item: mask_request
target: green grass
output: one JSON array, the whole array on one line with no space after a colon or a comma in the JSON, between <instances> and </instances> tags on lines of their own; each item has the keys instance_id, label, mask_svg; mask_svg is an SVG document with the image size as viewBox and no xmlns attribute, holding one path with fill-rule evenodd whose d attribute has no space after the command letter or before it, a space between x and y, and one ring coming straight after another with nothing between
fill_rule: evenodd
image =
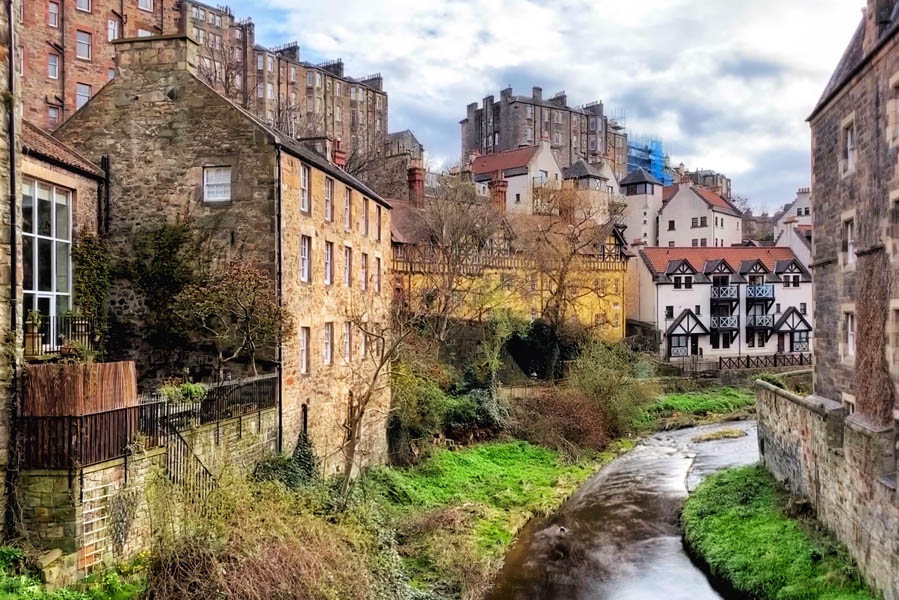
<instances>
[{"instance_id":1,"label":"green grass","mask_svg":"<svg viewBox=\"0 0 899 600\"><path fill-rule=\"evenodd\" d=\"M768 472L758 465L730 470L708 477L687 500L683 513L685 536L692 547L708 564L713 574L729 582L738 591L763 600L872 600L876 598L865 586L847 551L828 534L810 522L790 518L784 513L789 497Z\"/></svg>"},{"instance_id":2,"label":"green grass","mask_svg":"<svg viewBox=\"0 0 899 600\"><path fill-rule=\"evenodd\" d=\"M552 513L581 484L607 462L634 445L631 441L622 441L614 444L605 452L575 463L567 463L557 452L520 441L486 443L455 451L438 451L421 465L410 469L378 469L366 481L366 493L374 493L382 499L400 534L401 549L414 586L423 589L468 595L488 584L519 529L533 517Z\"/></svg>"},{"instance_id":3,"label":"green grass","mask_svg":"<svg viewBox=\"0 0 899 600\"><path fill-rule=\"evenodd\" d=\"M667 429L691 425L744 415L755 403L755 396L751 391L732 387L721 387L704 391L684 393L674 393L661 396L659 400L649 406L635 421L635 427L640 430L657 429Z\"/></svg>"}]
</instances>

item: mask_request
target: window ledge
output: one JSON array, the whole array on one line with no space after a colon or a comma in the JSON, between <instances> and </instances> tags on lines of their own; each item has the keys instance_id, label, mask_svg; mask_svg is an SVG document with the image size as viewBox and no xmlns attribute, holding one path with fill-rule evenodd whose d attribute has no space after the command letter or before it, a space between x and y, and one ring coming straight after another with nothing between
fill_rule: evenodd
<instances>
[{"instance_id":1,"label":"window ledge","mask_svg":"<svg viewBox=\"0 0 899 600\"><path fill-rule=\"evenodd\" d=\"M233 199L230 200L212 201L204 199L203 198L202 203L205 206L213 207L218 206L229 206L233 204Z\"/></svg>"}]
</instances>

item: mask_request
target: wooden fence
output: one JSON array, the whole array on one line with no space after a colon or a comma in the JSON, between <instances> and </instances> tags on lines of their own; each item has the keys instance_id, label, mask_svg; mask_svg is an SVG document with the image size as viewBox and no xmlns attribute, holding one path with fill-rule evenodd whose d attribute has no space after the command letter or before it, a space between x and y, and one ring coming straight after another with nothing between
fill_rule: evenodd
<instances>
[{"instance_id":1,"label":"wooden fence","mask_svg":"<svg viewBox=\"0 0 899 600\"><path fill-rule=\"evenodd\" d=\"M136 406L138 401L135 364L131 361L106 363L76 363L30 364L25 366L24 393L22 408L22 416L75 416L86 415Z\"/></svg>"}]
</instances>

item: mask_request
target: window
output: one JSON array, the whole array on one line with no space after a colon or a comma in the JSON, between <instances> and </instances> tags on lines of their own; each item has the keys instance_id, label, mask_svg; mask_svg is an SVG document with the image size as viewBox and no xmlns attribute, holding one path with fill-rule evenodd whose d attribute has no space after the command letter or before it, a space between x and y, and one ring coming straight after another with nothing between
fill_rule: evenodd
<instances>
[{"instance_id":1,"label":"window","mask_svg":"<svg viewBox=\"0 0 899 600\"><path fill-rule=\"evenodd\" d=\"M333 328L333 322L325 322L323 329L322 341L323 345L322 351L323 363L330 366L333 362L333 341L334 337Z\"/></svg>"},{"instance_id":2,"label":"window","mask_svg":"<svg viewBox=\"0 0 899 600\"><path fill-rule=\"evenodd\" d=\"M533 106L531 105L526 105L526 117L529 119L533 118Z\"/></svg>"},{"instance_id":3,"label":"window","mask_svg":"<svg viewBox=\"0 0 899 600\"><path fill-rule=\"evenodd\" d=\"M844 257L844 265L850 265L855 263L856 259L856 245L854 231L854 219L850 218L843 222L842 233L842 249Z\"/></svg>"},{"instance_id":4,"label":"window","mask_svg":"<svg viewBox=\"0 0 899 600\"><path fill-rule=\"evenodd\" d=\"M49 2L48 7L48 25L55 28L59 26L59 4L56 2Z\"/></svg>"},{"instance_id":5,"label":"window","mask_svg":"<svg viewBox=\"0 0 899 600\"><path fill-rule=\"evenodd\" d=\"M700 218L700 227L706 227L707 225L707 217L704 216Z\"/></svg>"},{"instance_id":6,"label":"window","mask_svg":"<svg viewBox=\"0 0 899 600\"><path fill-rule=\"evenodd\" d=\"M322 77L321 73L317 72L315 72L315 87L321 87L322 83Z\"/></svg>"},{"instance_id":7,"label":"window","mask_svg":"<svg viewBox=\"0 0 899 600\"><path fill-rule=\"evenodd\" d=\"M153 0L138 0L138 5L139 9L146 11L152 12L154 8Z\"/></svg>"},{"instance_id":8,"label":"window","mask_svg":"<svg viewBox=\"0 0 899 600\"><path fill-rule=\"evenodd\" d=\"M139 38L140 37L150 37L153 35L151 31L143 29L138 29L137 33Z\"/></svg>"},{"instance_id":9,"label":"window","mask_svg":"<svg viewBox=\"0 0 899 600\"><path fill-rule=\"evenodd\" d=\"M90 100L92 93L92 88L90 85L81 83L76 83L76 109L80 109L82 107Z\"/></svg>"},{"instance_id":10,"label":"window","mask_svg":"<svg viewBox=\"0 0 899 600\"><path fill-rule=\"evenodd\" d=\"M334 92L337 97L341 96L341 82L337 81L334 85Z\"/></svg>"},{"instance_id":11,"label":"window","mask_svg":"<svg viewBox=\"0 0 899 600\"><path fill-rule=\"evenodd\" d=\"M699 221L698 217L693 217L691 221L691 225L694 229L695 228L699 226Z\"/></svg>"},{"instance_id":12,"label":"window","mask_svg":"<svg viewBox=\"0 0 899 600\"><path fill-rule=\"evenodd\" d=\"M674 247L675 244L673 240L671 241L669 241L668 246L670 247Z\"/></svg>"},{"instance_id":13,"label":"window","mask_svg":"<svg viewBox=\"0 0 899 600\"><path fill-rule=\"evenodd\" d=\"M333 221L333 196L334 180L330 178L326 178L325 183L325 196L324 203L325 221L329 222Z\"/></svg>"},{"instance_id":14,"label":"window","mask_svg":"<svg viewBox=\"0 0 899 600\"><path fill-rule=\"evenodd\" d=\"M698 239L695 238L691 240L693 248L694 247L698 247Z\"/></svg>"},{"instance_id":15,"label":"window","mask_svg":"<svg viewBox=\"0 0 899 600\"><path fill-rule=\"evenodd\" d=\"M776 303L775 306L775 312L776 314L780 314L781 312L781 307L780 303Z\"/></svg>"},{"instance_id":16,"label":"window","mask_svg":"<svg viewBox=\"0 0 899 600\"><path fill-rule=\"evenodd\" d=\"M747 347L752 348L756 347L755 346L755 342L756 338L755 334L749 334L747 337Z\"/></svg>"},{"instance_id":17,"label":"window","mask_svg":"<svg viewBox=\"0 0 899 600\"><path fill-rule=\"evenodd\" d=\"M267 97L271 99L275 98L273 83L270 82L266 84L266 87Z\"/></svg>"},{"instance_id":18,"label":"window","mask_svg":"<svg viewBox=\"0 0 899 600\"><path fill-rule=\"evenodd\" d=\"M668 223L668 230L670 231L674 231L675 229L675 221L673 220L669 220Z\"/></svg>"},{"instance_id":19,"label":"window","mask_svg":"<svg viewBox=\"0 0 899 600\"><path fill-rule=\"evenodd\" d=\"M674 307L670 305L669 305L665 307L665 318L668 319L673 319Z\"/></svg>"},{"instance_id":20,"label":"window","mask_svg":"<svg viewBox=\"0 0 899 600\"><path fill-rule=\"evenodd\" d=\"M76 57L80 59L91 60L91 34L83 31L76 31Z\"/></svg>"},{"instance_id":21,"label":"window","mask_svg":"<svg viewBox=\"0 0 899 600\"><path fill-rule=\"evenodd\" d=\"M361 256L360 277L360 286L363 291L367 290L368 267L368 254L363 252Z\"/></svg>"},{"instance_id":22,"label":"window","mask_svg":"<svg viewBox=\"0 0 899 600\"><path fill-rule=\"evenodd\" d=\"M695 305L694 308L694 313L697 315L701 315L701 305Z\"/></svg>"},{"instance_id":23,"label":"window","mask_svg":"<svg viewBox=\"0 0 899 600\"><path fill-rule=\"evenodd\" d=\"M325 284L330 286L333 281L333 263L334 251L333 242L327 241L326 240L324 250L324 280Z\"/></svg>"},{"instance_id":24,"label":"window","mask_svg":"<svg viewBox=\"0 0 899 600\"><path fill-rule=\"evenodd\" d=\"M845 174L852 172L854 170L856 161L856 134L855 123L851 121L843 127L842 134L842 173Z\"/></svg>"},{"instance_id":25,"label":"window","mask_svg":"<svg viewBox=\"0 0 899 600\"><path fill-rule=\"evenodd\" d=\"M268 56L267 61L268 71L271 73L275 72L274 71L274 61L272 56Z\"/></svg>"},{"instance_id":26,"label":"window","mask_svg":"<svg viewBox=\"0 0 899 600\"><path fill-rule=\"evenodd\" d=\"M55 54L49 54L48 57L48 77L51 79L58 79L59 71L59 56Z\"/></svg>"},{"instance_id":27,"label":"window","mask_svg":"<svg viewBox=\"0 0 899 600\"><path fill-rule=\"evenodd\" d=\"M314 86L314 73L313 71L309 71L308 70L306 80L307 78L307 86L311 87Z\"/></svg>"},{"instance_id":28,"label":"window","mask_svg":"<svg viewBox=\"0 0 899 600\"><path fill-rule=\"evenodd\" d=\"M350 287L352 284L352 248L348 246L344 246L344 263L343 282L345 287Z\"/></svg>"},{"instance_id":29,"label":"window","mask_svg":"<svg viewBox=\"0 0 899 600\"><path fill-rule=\"evenodd\" d=\"M300 281L308 283L311 277L310 268L311 244L311 236L302 235L300 243Z\"/></svg>"},{"instance_id":30,"label":"window","mask_svg":"<svg viewBox=\"0 0 899 600\"><path fill-rule=\"evenodd\" d=\"M257 70L261 70L260 71L264 69L264 55L258 53L256 56L256 66Z\"/></svg>"},{"instance_id":31,"label":"window","mask_svg":"<svg viewBox=\"0 0 899 600\"><path fill-rule=\"evenodd\" d=\"M71 194L69 190L29 179L24 179L22 187L22 201L23 233L22 237L23 283L25 311L38 310L46 317L60 315L70 310L71 278Z\"/></svg>"},{"instance_id":32,"label":"window","mask_svg":"<svg viewBox=\"0 0 899 600\"><path fill-rule=\"evenodd\" d=\"M706 247L707 245L707 238L701 238L700 242L700 246L702 247Z\"/></svg>"},{"instance_id":33,"label":"window","mask_svg":"<svg viewBox=\"0 0 899 600\"><path fill-rule=\"evenodd\" d=\"M302 212L309 213L310 211L309 186L309 168L304 165L301 168L301 179L300 184L301 188L300 192L300 207Z\"/></svg>"},{"instance_id":34,"label":"window","mask_svg":"<svg viewBox=\"0 0 899 600\"><path fill-rule=\"evenodd\" d=\"M345 188L344 225L346 230L351 229L352 221L352 213L351 190L348 186Z\"/></svg>"},{"instance_id":35,"label":"window","mask_svg":"<svg viewBox=\"0 0 899 600\"><path fill-rule=\"evenodd\" d=\"M802 302L804 303L800 303L800 307L799 310L800 314L805 315L807 314L807 303Z\"/></svg>"},{"instance_id":36,"label":"window","mask_svg":"<svg viewBox=\"0 0 899 600\"><path fill-rule=\"evenodd\" d=\"M380 293L381 289L381 257L375 257L375 269L373 277L374 289L375 293Z\"/></svg>"},{"instance_id":37,"label":"window","mask_svg":"<svg viewBox=\"0 0 899 600\"><path fill-rule=\"evenodd\" d=\"M362 229L362 234L368 237L369 231L369 218L368 214L369 204L369 199L364 197L362 207L362 221L361 225Z\"/></svg>"},{"instance_id":38,"label":"window","mask_svg":"<svg viewBox=\"0 0 899 600\"><path fill-rule=\"evenodd\" d=\"M350 362L352 359L352 351L353 347L352 340L352 324L349 320L344 323L343 338L343 354L345 362Z\"/></svg>"},{"instance_id":39,"label":"window","mask_svg":"<svg viewBox=\"0 0 899 600\"><path fill-rule=\"evenodd\" d=\"M260 98L264 98L264 87L263 83L260 82L257 86L257 97Z\"/></svg>"},{"instance_id":40,"label":"window","mask_svg":"<svg viewBox=\"0 0 899 600\"><path fill-rule=\"evenodd\" d=\"M375 214L376 222L376 241L381 241L382 235L382 223L381 225L382 217L382 210L380 205L377 205Z\"/></svg>"},{"instance_id":41,"label":"window","mask_svg":"<svg viewBox=\"0 0 899 600\"><path fill-rule=\"evenodd\" d=\"M843 354L844 358L855 357L856 328L855 315L851 312L846 312L843 316L843 333L844 349Z\"/></svg>"},{"instance_id":42,"label":"window","mask_svg":"<svg viewBox=\"0 0 899 600\"><path fill-rule=\"evenodd\" d=\"M87 12L91 12L91 0L76 0L76 9Z\"/></svg>"},{"instance_id":43,"label":"window","mask_svg":"<svg viewBox=\"0 0 899 600\"><path fill-rule=\"evenodd\" d=\"M108 41L113 41L119 37L119 24L117 20L113 19L108 19Z\"/></svg>"},{"instance_id":44,"label":"window","mask_svg":"<svg viewBox=\"0 0 899 600\"><path fill-rule=\"evenodd\" d=\"M117 74L117 72L115 68L109 68L108 71L108 79L111 80L115 78Z\"/></svg>"},{"instance_id":45,"label":"window","mask_svg":"<svg viewBox=\"0 0 899 600\"><path fill-rule=\"evenodd\" d=\"M309 353L310 331L309 327L300 327L300 372L303 374L309 374Z\"/></svg>"},{"instance_id":46,"label":"window","mask_svg":"<svg viewBox=\"0 0 899 600\"><path fill-rule=\"evenodd\" d=\"M692 289L692 276L688 275L682 276L674 276L674 289Z\"/></svg>"},{"instance_id":47,"label":"window","mask_svg":"<svg viewBox=\"0 0 899 600\"><path fill-rule=\"evenodd\" d=\"M788 288L790 287L794 287L798 288L800 285L800 275L784 275L783 279L784 281L784 287Z\"/></svg>"},{"instance_id":48,"label":"window","mask_svg":"<svg viewBox=\"0 0 899 600\"><path fill-rule=\"evenodd\" d=\"M222 202L231 200L231 166L221 166L219 167L204 167L203 171L204 175L204 202Z\"/></svg>"},{"instance_id":49,"label":"window","mask_svg":"<svg viewBox=\"0 0 899 600\"><path fill-rule=\"evenodd\" d=\"M60 115L60 111L59 107L51 106L48 109L48 119L50 124L55 126L59 124Z\"/></svg>"}]
</instances>

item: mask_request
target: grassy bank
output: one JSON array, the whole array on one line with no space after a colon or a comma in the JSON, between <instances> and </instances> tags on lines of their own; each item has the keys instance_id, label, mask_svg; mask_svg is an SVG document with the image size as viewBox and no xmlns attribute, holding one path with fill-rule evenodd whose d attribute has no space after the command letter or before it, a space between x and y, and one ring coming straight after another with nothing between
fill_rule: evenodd
<instances>
[{"instance_id":1,"label":"grassy bank","mask_svg":"<svg viewBox=\"0 0 899 600\"><path fill-rule=\"evenodd\" d=\"M46 590L36 572L29 568L26 562L24 553L17 548L0 547L0 600L133 600L143 594L143 583L139 572L140 568L137 563L116 571L88 578L75 587L50 591Z\"/></svg>"},{"instance_id":2,"label":"grassy bank","mask_svg":"<svg viewBox=\"0 0 899 600\"><path fill-rule=\"evenodd\" d=\"M383 469L375 472L366 483L367 493L373 493L382 500L398 532L399 550L404 559L413 587L422 591L454 597L477 598L487 589L517 531L533 517L552 513L574 490L604 464L632 446L633 442L624 441L613 444L607 451L574 463L566 463L557 452L519 441L484 444L453 452L439 451L416 469Z\"/></svg>"},{"instance_id":3,"label":"grassy bank","mask_svg":"<svg viewBox=\"0 0 899 600\"><path fill-rule=\"evenodd\" d=\"M643 431L666 430L733 419L748 418L753 414L755 399L754 393L747 389L727 387L722 387L694 392L665 394L638 415L635 421L635 428Z\"/></svg>"},{"instance_id":4,"label":"grassy bank","mask_svg":"<svg viewBox=\"0 0 899 600\"><path fill-rule=\"evenodd\" d=\"M790 518L786 512L789 496L760 465L729 470L710 477L688 498L683 513L685 536L689 544L699 557L706 562L713 575L730 584L737 592L763 600L872 600L876 598L864 585L846 550L812 520Z\"/></svg>"}]
</instances>

